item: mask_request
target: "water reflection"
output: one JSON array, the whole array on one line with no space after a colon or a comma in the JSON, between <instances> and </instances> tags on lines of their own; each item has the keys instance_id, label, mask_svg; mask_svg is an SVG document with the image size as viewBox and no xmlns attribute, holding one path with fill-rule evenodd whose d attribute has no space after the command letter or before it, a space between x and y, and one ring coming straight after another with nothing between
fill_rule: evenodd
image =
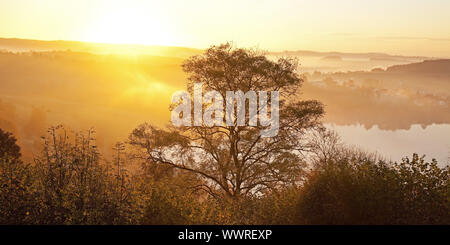
<instances>
[{"instance_id":1,"label":"water reflection","mask_svg":"<svg viewBox=\"0 0 450 245\"><path fill-rule=\"evenodd\" d=\"M436 158L440 165L444 165L449 164L450 148L450 124L433 124L425 128L417 124L413 124L410 129L406 130L402 129L394 130L382 130L377 125L367 130L362 124L341 126L334 124L327 124L327 127L336 130L341 136L344 142L350 145L355 145L365 150L374 151L392 160L397 161L401 160L404 156L410 156L414 153L425 154L428 161L432 158Z\"/></svg>"}]
</instances>

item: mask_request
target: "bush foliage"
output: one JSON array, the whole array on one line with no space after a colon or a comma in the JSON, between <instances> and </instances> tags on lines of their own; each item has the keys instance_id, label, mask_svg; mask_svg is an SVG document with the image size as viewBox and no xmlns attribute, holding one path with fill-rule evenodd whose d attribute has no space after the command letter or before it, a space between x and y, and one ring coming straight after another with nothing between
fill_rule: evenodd
<instances>
[{"instance_id":1,"label":"bush foliage","mask_svg":"<svg viewBox=\"0 0 450 245\"><path fill-rule=\"evenodd\" d=\"M250 195L237 200L217 199L195 187L203 184L201 179L191 173L164 166L156 166L143 161L135 171L127 170L127 164L138 161L124 145L111 162L105 161L97 151L93 130L83 134L71 133L61 127L53 127L43 139L42 151L33 163L23 163L17 151L4 151L0 159L0 224L216 224L450 224L450 204L449 167L439 167L436 161L427 162L416 154L398 163L386 162L364 154L347 151L334 151L335 157L318 157L313 167L298 184L270 190L258 195ZM2 141L1 149L18 149L14 137L2 131L0 135L11 139Z\"/></svg>"}]
</instances>

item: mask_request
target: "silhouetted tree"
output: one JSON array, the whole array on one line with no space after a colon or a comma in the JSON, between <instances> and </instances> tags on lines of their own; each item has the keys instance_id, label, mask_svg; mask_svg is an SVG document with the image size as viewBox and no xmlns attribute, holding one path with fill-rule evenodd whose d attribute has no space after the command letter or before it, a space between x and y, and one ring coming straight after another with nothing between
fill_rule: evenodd
<instances>
[{"instance_id":1,"label":"silhouetted tree","mask_svg":"<svg viewBox=\"0 0 450 245\"><path fill-rule=\"evenodd\" d=\"M16 143L16 139L11 133L3 131L4 130L0 129L0 156L4 156L5 154L14 159L18 159L21 157L20 148Z\"/></svg>"},{"instance_id":2,"label":"silhouetted tree","mask_svg":"<svg viewBox=\"0 0 450 245\"><path fill-rule=\"evenodd\" d=\"M321 126L319 120L323 113L323 105L315 100L304 101L298 100L298 90L303 82L296 71L297 63L290 58L282 58L275 62L252 50L233 48L229 43L218 46L212 46L202 55L192 57L183 64L183 69L188 75L187 89L192 93L194 82L203 82L203 92L214 90L219 92L226 99L226 91L278 91L280 95L280 115L278 136L261 138L260 131L266 127L238 126L236 120L232 126L223 125L210 127L204 126L185 126L178 128L173 127L167 130L159 129L147 124L140 125L129 135L130 143L140 151L142 158L153 164L159 164L194 173L205 180L201 188L214 197L236 200L243 196L253 195L278 186L294 183L299 180L303 165L301 154L305 147L305 133ZM250 119L247 109L246 122Z\"/></svg>"},{"instance_id":3,"label":"silhouetted tree","mask_svg":"<svg viewBox=\"0 0 450 245\"><path fill-rule=\"evenodd\" d=\"M23 163L20 159L20 148L16 143L15 137L10 133L6 133L0 129L0 224L25 224L32 223L32 214L37 205L34 193L33 194L32 189L34 178L30 166Z\"/></svg>"}]
</instances>

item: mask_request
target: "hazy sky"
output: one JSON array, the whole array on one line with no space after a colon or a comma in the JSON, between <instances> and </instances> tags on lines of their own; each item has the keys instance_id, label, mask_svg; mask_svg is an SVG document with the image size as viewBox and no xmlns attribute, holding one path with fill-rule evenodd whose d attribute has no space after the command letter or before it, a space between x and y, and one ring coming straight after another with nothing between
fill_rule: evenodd
<instances>
[{"instance_id":1,"label":"hazy sky","mask_svg":"<svg viewBox=\"0 0 450 245\"><path fill-rule=\"evenodd\" d=\"M320 0L272 1L266 0L212 1L208 0L170 1L129 0L125 1L100 0L0 0L0 37L13 37L48 40L75 40L118 43L135 43L186 46L202 48L225 41L233 41L240 46L256 46L260 48L275 51L304 49L321 51L386 52L396 54L440 56L450 57L450 0Z\"/></svg>"}]
</instances>

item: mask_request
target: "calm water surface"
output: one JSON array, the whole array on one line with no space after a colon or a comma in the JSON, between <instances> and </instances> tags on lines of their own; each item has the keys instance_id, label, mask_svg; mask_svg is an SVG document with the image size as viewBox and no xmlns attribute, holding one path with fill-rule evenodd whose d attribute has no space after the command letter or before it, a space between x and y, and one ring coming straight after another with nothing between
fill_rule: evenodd
<instances>
[{"instance_id":1,"label":"calm water surface","mask_svg":"<svg viewBox=\"0 0 450 245\"><path fill-rule=\"evenodd\" d=\"M406 130L380 130L377 125L367 130L363 125L357 125L341 126L327 123L327 127L333 129L339 133L345 143L358 146L365 150L378 153L392 160L397 161L401 160L404 156L412 156L413 153L425 154L427 161L436 158L441 166L448 165L450 161L450 124L433 124L424 128L420 125L412 125L410 129Z\"/></svg>"}]
</instances>

